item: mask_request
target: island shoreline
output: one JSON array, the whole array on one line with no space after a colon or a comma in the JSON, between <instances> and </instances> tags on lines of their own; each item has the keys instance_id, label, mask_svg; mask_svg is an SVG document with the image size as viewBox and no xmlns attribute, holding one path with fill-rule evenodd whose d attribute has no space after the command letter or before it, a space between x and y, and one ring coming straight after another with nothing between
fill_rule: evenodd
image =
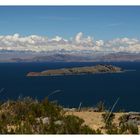
<instances>
[{"instance_id":1,"label":"island shoreline","mask_svg":"<svg viewBox=\"0 0 140 140\"><path fill-rule=\"evenodd\" d=\"M110 65L97 65L93 66L89 66L79 67L66 68L54 69L50 69L45 71L39 72L31 72L27 73L27 76L59 76L74 75L82 75L97 74L117 73L122 73L126 71L124 70L122 70L122 68Z\"/></svg>"}]
</instances>

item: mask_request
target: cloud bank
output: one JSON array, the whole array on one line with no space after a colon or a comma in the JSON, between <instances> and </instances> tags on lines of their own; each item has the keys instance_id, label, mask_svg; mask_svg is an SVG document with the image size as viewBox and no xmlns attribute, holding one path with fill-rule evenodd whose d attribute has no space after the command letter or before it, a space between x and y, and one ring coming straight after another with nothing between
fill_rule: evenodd
<instances>
[{"instance_id":1,"label":"cloud bank","mask_svg":"<svg viewBox=\"0 0 140 140\"><path fill-rule=\"evenodd\" d=\"M29 36L20 36L19 34L9 35L1 35L0 38L0 51L20 51L29 52L29 51L38 53L41 52L60 52L64 51L71 52L87 52L87 51L92 53L97 52L102 52L106 53L111 52L123 52L136 53L140 53L140 40L139 40L135 38L118 38L111 40L107 41L101 40L94 40L94 37L88 36L83 36L85 35L81 32L79 32L73 38L67 39L64 38L59 36L55 36L54 38L49 38L46 36L31 35Z\"/></svg>"}]
</instances>

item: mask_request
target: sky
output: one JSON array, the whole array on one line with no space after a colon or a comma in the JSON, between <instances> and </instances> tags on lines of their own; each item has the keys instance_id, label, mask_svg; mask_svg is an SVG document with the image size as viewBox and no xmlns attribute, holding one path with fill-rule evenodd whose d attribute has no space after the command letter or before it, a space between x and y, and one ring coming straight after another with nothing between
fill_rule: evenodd
<instances>
[{"instance_id":1,"label":"sky","mask_svg":"<svg viewBox=\"0 0 140 140\"><path fill-rule=\"evenodd\" d=\"M47 7L33 7L27 6L29 7L0 7L0 34L2 35L13 34L18 33L22 35L29 35L33 34L42 35L46 35L52 37L58 35L67 38L74 36L78 32L83 32L88 35L93 36L97 39L101 39L108 40L115 38L122 37L133 37L140 38L139 29L140 31L140 7L123 7L125 6L117 7L96 6L86 7L62 7L57 6Z\"/></svg>"},{"instance_id":2,"label":"sky","mask_svg":"<svg viewBox=\"0 0 140 140\"><path fill-rule=\"evenodd\" d=\"M82 6L84 7L78 6L41 6L35 7L27 6L23 7L19 6L16 7L12 6L11 7L5 6L0 6L0 50L28 51L37 51L35 52L44 51L56 51L54 50L62 51L60 50L73 51L79 50L84 51L84 50L95 51L113 51L117 52L121 51L140 52L140 7L124 6Z\"/></svg>"}]
</instances>

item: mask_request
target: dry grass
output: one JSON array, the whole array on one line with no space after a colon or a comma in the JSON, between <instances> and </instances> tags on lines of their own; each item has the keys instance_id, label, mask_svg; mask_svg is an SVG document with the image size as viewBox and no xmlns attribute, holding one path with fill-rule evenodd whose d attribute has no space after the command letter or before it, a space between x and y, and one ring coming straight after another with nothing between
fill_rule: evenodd
<instances>
[{"instance_id":1,"label":"dry grass","mask_svg":"<svg viewBox=\"0 0 140 140\"><path fill-rule=\"evenodd\" d=\"M102 114L105 112L95 112L83 111L79 112L75 111L70 111L66 113L69 115L73 115L77 116L81 118L85 121L85 124L89 126L91 128L97 130L97 129L101 129L102 133L103 133L105 132L104 127L103 119L102 118ZM115 122L118 126L119 124L118 118L123 115L127 113L114 113L115 115L114 124ZM140 126L138 126L139 130L140 133Z\"/></svg>"}]
</instances>

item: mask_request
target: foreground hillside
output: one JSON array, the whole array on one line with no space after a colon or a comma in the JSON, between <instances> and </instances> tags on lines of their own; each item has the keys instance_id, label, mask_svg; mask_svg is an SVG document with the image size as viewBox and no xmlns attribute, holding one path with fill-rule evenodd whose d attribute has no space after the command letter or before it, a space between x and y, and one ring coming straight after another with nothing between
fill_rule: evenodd
<instances>
[{"instance_id":1,"label":"foreground hillside","mask_svg":"<svg viewBox=\"0 0 140 140\"><path fill-rule=\"evenodd\" d=\"M85 110L77 109L71 110L73 109L67 109L60 106L55 102L50 102L47 98L41 101L36 100L29 98L25 98L21 99L17 99L16 101L9 100L0 104L0 134L106 134L104 133L111 134L137 134L139 133L138 126L139 126L140 114L117 113L113 113L109 112L104 109L103 104L98 104L96 111L95 113L95 110Z\"/></svg>"},{"instance_id":2,"label":"foreground hillside","mask_svg":"<svg viewBox=\"0 0 140 140\"><path fill-rule=\"evenodd\" d=\"M84 124L85 124L91 128L96 130L100 129L103 134L105 134L106 133L105 124L103 120L102 114L104 114L104 112L99 112L83 111L79 111L81 112L75 111L71 111L66 114L77 116L85 121ZM120 119L121 117L125 117L131 115L129 114L134 114L130 116L135 116L134 119L135 119L137 112L136 114L130 113L117 112L113 114L115 115L115 117L113 123L116 124L117 127L119 127ZM140 132L140 124L136 125L138 126L138 132ZM136 123L132 124L135 125L135 124ZM128 134L130 133L128 132L127 132Z\"/></svg>"}]
</instances>

